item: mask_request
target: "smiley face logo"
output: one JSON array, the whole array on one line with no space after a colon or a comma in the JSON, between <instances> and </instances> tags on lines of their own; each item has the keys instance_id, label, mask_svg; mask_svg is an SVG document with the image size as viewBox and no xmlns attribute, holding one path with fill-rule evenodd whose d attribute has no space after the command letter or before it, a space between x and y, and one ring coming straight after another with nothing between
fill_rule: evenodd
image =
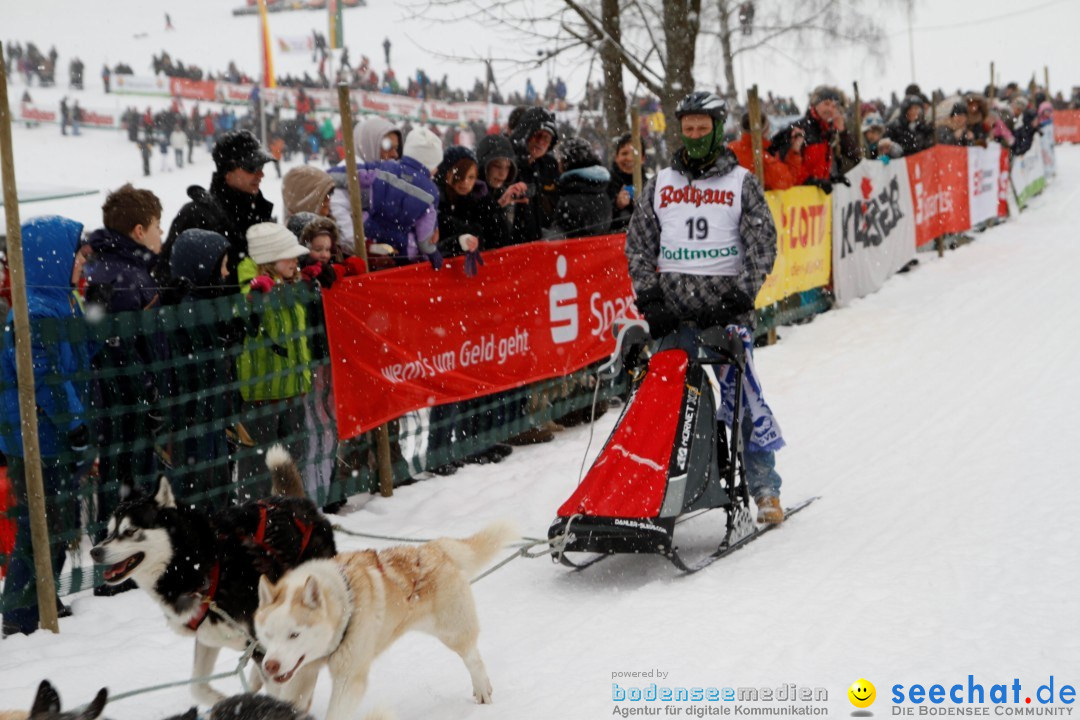
<instances>
[{"instance_id":1,"label":"smiley face logo","mask_svg":"<svg viewBox=\"0 0 1080 720\"><path fill-rule=\"evenodd\" d=\"M865 679L859 679L848 688L848 696L851 703L857 708L867 708L876 700L876 690L873 684Z\"/></svg>"}]
</instances>

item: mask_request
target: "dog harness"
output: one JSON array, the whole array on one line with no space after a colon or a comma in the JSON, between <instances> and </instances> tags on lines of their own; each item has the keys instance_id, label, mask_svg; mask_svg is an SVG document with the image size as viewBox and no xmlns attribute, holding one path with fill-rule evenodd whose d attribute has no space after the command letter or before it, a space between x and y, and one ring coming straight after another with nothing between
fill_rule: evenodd
<instances>
[{"instance_id":1,"label":"dog harness","mask_svg":"<svg viewBox=\"0 0 1080 720\"><path fill-rule=\"evenodd\" d=\"M215 563L202 587L196 594L202 601L196 613L186 625L191 631L196 631L205 620L212 604L220 581L220 563ZM267 542L265 538L268 520L268 505L261 501L256 503L259 511L259 520L255 533L249 538L253 543L270 555L280 558L280 553ZM298 555L298 559L302 558L311 539L314 529L314 525L293 517L294 523L301 534L301 542Z\"/></svg>"},{"instance_id":2,"label":"dog harness","mask_svg":"<svg viewBox=\"0 0 1080 720\"><path fill-rule=\"evenodd\" d=\"M259 521L254 535L250 538L253 543L272 556L279 557L280 553L266 542L265 537L268 519L268 505L263 501L257 501L256 505L259 511ZM314 525L303 521L294 516L292 520L301 534L301 542L297 560L302 559L313 534Z\"/></svg>"},{"instance_id":3,"label":"dog harness","mask_svg":"<svg viewBox=\"0 0 1080 720\"><path fill-rule=\"evenodd\" d=\"M207 579L196 595L202 598L201 604L193 617L186 625L187 628L196 632L207 616L217 590L220 578L220 564L216 562L213 566Z\"/></svg>"}]
</instances>

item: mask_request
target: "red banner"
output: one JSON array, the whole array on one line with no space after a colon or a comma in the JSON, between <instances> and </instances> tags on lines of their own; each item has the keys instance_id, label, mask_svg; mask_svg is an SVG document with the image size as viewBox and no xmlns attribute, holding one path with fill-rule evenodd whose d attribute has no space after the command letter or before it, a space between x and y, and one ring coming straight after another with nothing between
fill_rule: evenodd
<instances>
[{"instance_id":1,"label":"red banner","mask_svg":"<svg viewBox=\"0 0 1080 720\"><path fill-rule=\"evenodd\" d=\"M477 277L468 278L463 272L463 257L450 260L437 272L426 263L344 279L323 295L331 357L339 436L345 440L415 409L477 397L569 373L608 356L615 349L610 326L622 315L637 317L621 235L563 241L539 242L485 253Z\"/></svg>"},{"instance_id":2,"label":"red banner","mask_svg":"<svg viewBox=\"0 0 1080 720\"><path fill-rule=\"evenodd\" d=\"M921 246L945 234L962 232L970 228L970 215L968 189L967 149L963 147L937 146L905 158L914 203L916 223L916 244Z\"/></svg>"},{"instance_id":3,"label":"red banner","mask_svg":"<svg viewBox=\"0 0 1080 720\"><path fill-rule=\"evenodd\" d=\"M174 77L170 79L170 92L172 96L181 98L208 101L212 101L216 99L216 84L212 81L197 81L184 78Z\"/></svg>"},{"instance_id":4,"label":"red banner","mask_svg":"<svg viewBox=\"0 0 1080 720\"><path fill-rule=\"evenodd\" d=\"M1080 110L1056 110L1053 115L1054 137L1056 143L1080 143Z\"/></svg>"}]
</instances>

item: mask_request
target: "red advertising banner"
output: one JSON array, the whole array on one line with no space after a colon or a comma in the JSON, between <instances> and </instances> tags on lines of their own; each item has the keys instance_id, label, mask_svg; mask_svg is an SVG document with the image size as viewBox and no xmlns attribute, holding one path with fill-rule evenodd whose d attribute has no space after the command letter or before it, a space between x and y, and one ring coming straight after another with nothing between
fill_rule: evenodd
<instances>
[{"instance_id":1,"label":"red advertising banner","mask_svg":"<svg viewBox=\"0 0 1080 720\"><path fill-rule=\"evenodd\" d=\"M412 410L477 397L569 373L608 356L615 347L610 327L618 316L637 316L625 255L623 234L593 238L535 243L485 253L477 277L465 276L462 257L449 260L440 272L425 263L344 279L323 294L331 357L339 437L350 438Z\"/></svg>"},{"instance_id":2,"label":"red advertising banner","mask_svg":"<svg viewBox=\"0 0 1080 720\"><path fill-rule=\"evenodd\" d=\"M174 77L170 79L170 91L172 96L181 98L208 101L212 101L216 99L216 83L212 81L198 81L182 78Z\"/></svg>"},{"instance_id":3,"label":"red advertising banner","mask_svg":"<svg viewBox=\"0 0 1080 720\"><path fill-rule=\"evenodd\" d=\"M967 149L963 147L936 146L905 158L914 203L916 224L916 244L921 246L945 234L961 232L970 228L970 215L968 191L968 164Z\"/></svg>"},{"instance_id":4,"label":"red advertising banner","mask_svg":"<svg viewBox=\"0 0 1080 720\"><path fill-rule=\"evenodd\" d=\"M1080 143L1080 110L1056 110L1053 115L1054 137L1056 143Z\"/></svg>"}]
</instances>

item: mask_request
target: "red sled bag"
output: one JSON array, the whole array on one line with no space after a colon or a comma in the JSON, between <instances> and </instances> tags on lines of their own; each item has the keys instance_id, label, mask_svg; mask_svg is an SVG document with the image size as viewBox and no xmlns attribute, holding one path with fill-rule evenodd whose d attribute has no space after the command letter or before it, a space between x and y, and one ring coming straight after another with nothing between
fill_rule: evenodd
<instances>
[{"instance_id":1,"label":"red sled bag","mask_svg":"<svg viewBox=\"0 0 1080 720\"><path fill-rule=\"evenodd\" d=\"M605 446L579 486L562 505L548 531L555 559L569 566L580 567L565 556L568 552L621 553L657 553L677 560L673 537L677 518L697 510L724 508L728 515L726 543L734 538L736 521L742 523L747 501L737 420L732 435L736 442L729 443L725 426L717 423L715 402L705 367L714 364L736 363L737 386L741 386L743 362L740 343L719 328L707 335L720 359L710 360L689 357L683 349L665 349L652 356L645 368L638 368L626 406ZM737 407L735 417L739 419L742 407Z\"/></svg>"}]
</instances>

